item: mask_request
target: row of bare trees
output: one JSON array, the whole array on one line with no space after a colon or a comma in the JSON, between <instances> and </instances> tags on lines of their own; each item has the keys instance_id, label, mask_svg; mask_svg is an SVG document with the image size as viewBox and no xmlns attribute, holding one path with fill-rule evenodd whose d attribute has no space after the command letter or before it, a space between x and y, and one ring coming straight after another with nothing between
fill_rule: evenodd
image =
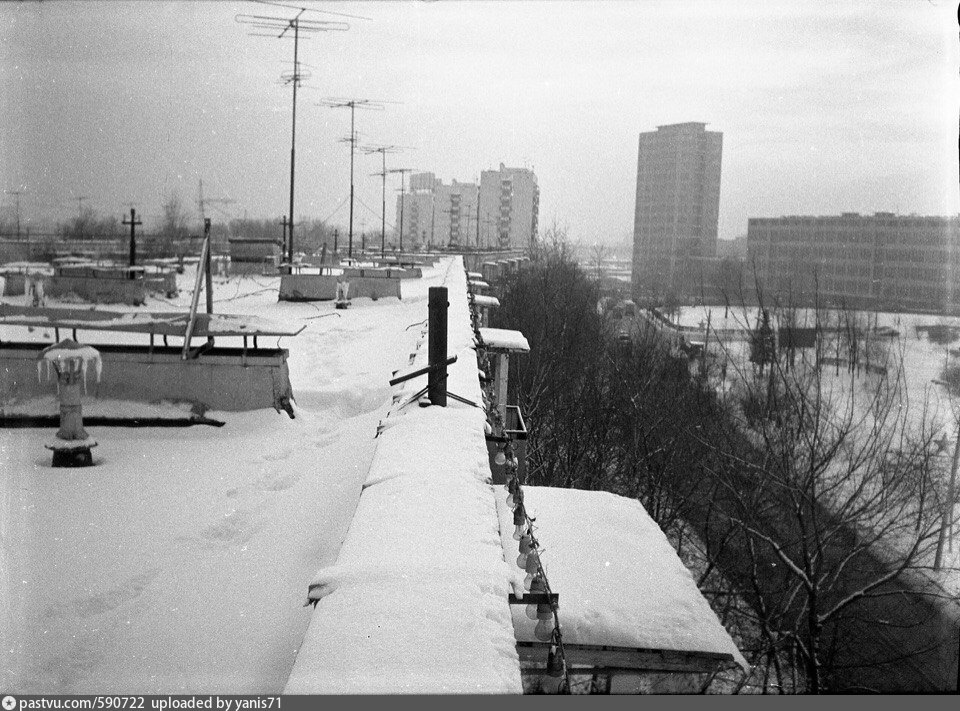
<instances>
[{"instance_id":1,"label":"row of bare trees","mask_svg":"<svg viewBox=\"0 0 960 711\"><path fill-rule=\"evenodd\" d=\"M511 363L518 401L533 426L528 444L529 483L609 491L637 498L688 555L699 557L702 589L738 634L769 688L815 692L859 688L942 689L952 676L956 630L943 630L937 591L917 575L928 566L943 512L945 456L937 453L936 438L942 434L922 405L908 399L900 366L875 374L821 367L836 338L851 337L841 329L827 329L814 349L793 354L793 362L770 352L760 364L750 362L749 342L724 355L724 379L712 368L693 368L658 327L644 320L616 321L597 312L598 287L575 266L560 230L549 230L531 267L506 281L495 324L523 331L531 343L531 355ZM615 337L627 331L630 341Z\"/></svg>"}]
</instances>

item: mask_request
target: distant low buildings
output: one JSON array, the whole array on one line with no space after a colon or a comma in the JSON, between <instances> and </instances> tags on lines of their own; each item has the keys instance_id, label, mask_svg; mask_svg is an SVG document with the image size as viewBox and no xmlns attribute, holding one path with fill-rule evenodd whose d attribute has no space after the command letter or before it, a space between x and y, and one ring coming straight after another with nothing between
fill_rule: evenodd
<instances>
[{"instance_id":1,"label":"distant low buildings","mask_svg":"<svg viewBox=\"0 0 960 711\"><path fill-rule=\"evenodd\" d=\"M812 304L815 299L824 304L873 309L930 311L957 313L960 296L956 283L960 273L960 217L908 216L879 212L871 216L848 212L838 216L794 216L775 218L751 218L748 222L748 254L745 269L768 300L790 301L796 304Z\"/></svg>"},{"instance_id":2,"label":"distant low buildings","mask_svg":"<svg viewBox=\"0 0 960 711\"><path fill-rule=\"evenodd\" d=\"M501 164L498 170L481 171L480 184L454 181L447 185L430 172L411 174L409 190L397 198L397 225L403 224L404 243L434 247L460 246L486 248L522 249L528 247L538 232L539 190L534 171L523 168L508 168Z\"/></svg>"}]
</instances>

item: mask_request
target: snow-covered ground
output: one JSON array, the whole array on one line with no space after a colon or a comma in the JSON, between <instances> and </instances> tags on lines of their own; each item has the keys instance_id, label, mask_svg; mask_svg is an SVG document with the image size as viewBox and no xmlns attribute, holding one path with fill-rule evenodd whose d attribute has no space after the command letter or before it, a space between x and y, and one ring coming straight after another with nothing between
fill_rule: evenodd
<instances>
[{"instance_id":1,"label":"snow-covered ground","mask_svg":"<svg viewBox=\"0 0 960 711\"><path fill-rule=\"evenodd\" d=\"M896 331L895 337L874 337L878 347L873 350L878 354L885 352L890 373L900 373L904 396L899 409L905 423L916 430L924 421L927 427L939 432L949 444L942 453L944 475L949 475L951 455L960 416L960 398L951 397L944 386L938 382L946 365L956 366L960 360L949 351L960 347L960 338L947 344L933 342L924 334L918 334L917 326L952 326L960 330L960 318L923 314L872 312L853 312L849 317L862 328L869 325ZM760 315L757 307L725 309L721 306L682 307L674 322L683 327L695 329L687 338L702 339L709 319L710 327L709 347L721 362L725 356L741 370L747 364L749 345L737 331L756 329ZM932 574L952 595L960 594L960 535L955 526L950 547L944 551L944 570ZM835 366L824 368L824 389L836 396L835 401L846 400L852 380L842 364L837 377ZM870 388L875 386L878 375L861 374L852 382L863 391L855 394L855 401L862 403L869 401ZM797 312L797 325L812 327L815 323L813 310L805 309ZM823 317L829 325L836 325L848 316L840 316L834 311L825 311ZM732 364L728 371L728 378L733 378L736 371ZM775 326L776 315L771 312L771 324ZM718 333L723 346L717 346Z\"/></svg>"},{"instance_id":2,"label":"snow-covered ground","mask_svg":"<svg viewBox=\"0 0 960 711\"><path fill-rule=\"evenodd\" d=\"M290 376L296 401L296 420L270 410L208 413L226 426L158 429L87 428L100 445L94 451L96 466L84 469L53 469L44 443L54 432L41 429L0 429L0 599L3 688L36 693L196 692L279 693L287 680L311 615L303 605L307 586L319 566L333 563L351 520L374 452L377 424L390 407L392 372L405 366L421 330L410 326L427 318L427 287L439 284L450 264L424 270L424 279L403 282L403 301L358 299L349 310L336 311L331 303L277 303L278 278L257 276L215 280L216 311L256 315L308 327L304 332L279 344L290 349ZM181 295L176 300L148 299L147 310L187 310L193 274L180 276ZM79 333L86 342L144 342L145 335ZM52 333L0 327L0 339L52 339Z\"/></svg>"}]
</instances>

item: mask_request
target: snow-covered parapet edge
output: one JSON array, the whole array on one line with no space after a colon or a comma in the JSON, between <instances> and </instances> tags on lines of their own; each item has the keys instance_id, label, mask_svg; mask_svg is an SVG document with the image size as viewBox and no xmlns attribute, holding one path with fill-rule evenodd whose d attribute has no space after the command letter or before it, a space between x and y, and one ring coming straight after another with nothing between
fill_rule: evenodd
<instances>
[{"instance_id":1,"label":"snow-covered parapet edge","mask_svg":"<svg viewBox=\"0 0 960 711\"><path fill-rule=\"evenodd\" d=\"M400 397L381 431L362 495L335 565L322 568L310 583L309 599L317 605L283 693L523 693L509 598L511 573L503 558L484 433L485 422L463 265L458 256L447 270L443 285L448 287L448 353L459 357L448 369L447 390L479 405L475 407L450 399L447 407L424 407ZM422 339L412 362L404 365L412 370L427 364L426 339ZM421 380L398 390L415 392L426 383Z\"/></svg>"}]
</instances>

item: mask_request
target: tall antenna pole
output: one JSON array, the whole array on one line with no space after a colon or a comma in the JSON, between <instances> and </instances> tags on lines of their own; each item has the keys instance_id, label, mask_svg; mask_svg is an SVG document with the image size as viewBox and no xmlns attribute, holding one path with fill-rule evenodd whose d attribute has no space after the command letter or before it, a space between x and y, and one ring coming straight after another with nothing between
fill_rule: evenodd
<instances>
[{"instance_id":1,"label":"tall antenna pole","mask_svg":"<svg viewBox=\"0 0 960 711\"><path fill-rule=\"evenodd\" d=\"M290 173L289 216L290 216L288 250L288 263L293 264L294 242L294 203L295 191L294 187L295 179L295 152L296 130L296 109L297 89L300 82L298 55L299 25L299 18L303 10L292 21L294 33L294 61L293 76L290 82L293 88L292 105L292 131L291 138Z\"/></svg>"},{"instance_id":2,"label":"tall antenna pole","mask_svg":"<svg viewBox=\"0 0 960 711\"><path fill-rule=\"evenodd\" d=\"M294 251L294 237L295 161L296 125L296 109L297 89L303 77L301 72L298 53L300 33L308 34L323 31L347 31L349 27L348 23L313 20L300 18L306 12L321 12L302 7L283 5L300 11L292 18L242 14L236 15L235 20L239 23L249 25L260 31L250 33L255 36L264 36L280 38L292 36L294 41L294 63L292 73L284 73L281 78L284 82L292 84L293 89L292 108L292 122L290 164L289 227L288 252L288 262L292 264ZM279 29L279 34L273 34Z\"/></svg>"},{"instance_id":3,"label":"tall antenna pole","mask_svg":"<svg viewBox=\"0 0 960 711\"><path fill-rule=\"evenodd\" d=\"M354 181L354 159L356 142L355 121L355 113L356 103L352 102L350 108L351 121L350 148L350 189L349 222L348 258L352 259L353 226L354 208L354 194L355 190Z\"/></svg>"},{"instance_id":4,"label":"tall antenna pole","mask_svg":"<svg viewBox=\"0 0 960 711\"><path fill-rule=\"evenodd\" d=\"M381 151L383 161L382 170L382 222L381 245L381 259L385 254L385 206L386 202L385 198L386 192L386 177L387 173L386 168L385 157L386 151Z\"/></svg>"},{"instance_id":5,"label":"tall antenna pole","mask_svg":"<svg viewBox=\"0 0 960 711\"><path fill-rule=\"evenodd\" d=\"M357 135L355 127L355 113L357 108L369 110L383 110L386 103L397 103L367 99L330 97L322 99L318 105L333 108L350 108L350 136L339 140L350 144L350 185L348 257L352 258L355 184L354 175L354 161L357 142Z\"/></svg>"},{"instance_id":6,"label":"tall antenna pole","mask_svg":"<svg viewBox=\"0 0 960 711\"><path fill-rule=\"evenodd\" d=\"M401 174L401 182L400 197L401 201L400 210L399 241L399 249L402 254L403 248L402 242L403 234L404 198L405 191L404 186L405 174L412 172L417 169L411 168L396 168L386 172Z\"/></svg>"},{"instance_id":7,"label":"tall antenna pole","mask_svg":"<svg viewBox=\"0 0 960 711\"><path fill-rule=\"evenodd\" d=\"M19 239L21 231L20 210L20 196L27 193L26 191L20 190L14 191L5 191L6 194L14 195L16 203L16 229L17 238Z\"/></svg>"},{"instance_id":8,"label":"tall antenna pole","mask_svg":"<svg viewBox=\"0 0 960 711\"><path fill-rule=\"evenodd\" d=\"M364 153L369 154L380 153L382 157L382 172L371 174L373 176L380 176L382 179L382 214L381 237L381 257L385 257L385 218L386 196L386 177L388 173L386 166L386 153L395 153L405 149L401 147L392 145L382 145L378 146L365 146L360 148Z\"/></svg>"},{"instance_id":9,"label":"tall antenna pole","mask_svg":"<svg viewBox=\"0 0 960 711\"><path fill-rule=\"evenodd\" d=\"M199 179L198 204L201 220L201 224L206 218L205 211L205 207L210 204L230 204L235 202L235 200L228 198L204 198L202 178Z\"/></svg>"}]
</instances>

